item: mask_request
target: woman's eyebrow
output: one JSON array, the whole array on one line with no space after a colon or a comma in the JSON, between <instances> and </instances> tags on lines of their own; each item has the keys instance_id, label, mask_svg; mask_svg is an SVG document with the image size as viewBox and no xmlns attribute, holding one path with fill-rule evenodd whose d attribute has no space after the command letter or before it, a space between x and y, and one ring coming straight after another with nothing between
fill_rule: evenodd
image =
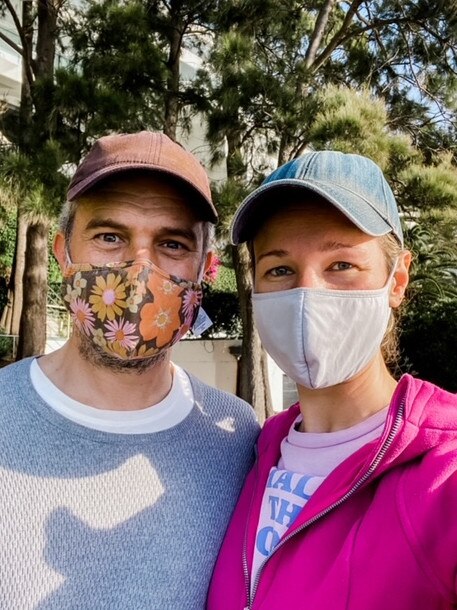
<instances>
[{"instance_id":1,"label":"woman's eyebrow","mask_svg":"<svg viewBox=\"0 0 457 610\"><path fill-rule=\"evenodd\" d=\"M356 247L357 244L351 243L345 243L337 241L327 241L320 245L319 250L325 252L329 251L333 251L343 249L350 249Z\"/></svg>"},{"instance_id":2,"label":"woman's eyebrow","mask_svg":"<svg viewBox=\"0 0 457 610\"><path fill-rule=\"evenodd\" d=\"M257 257L256 256L256 261L258 262L264 258L270 256L283 257L288 255L288 251L281 249L273 249L275 250L270 250L261 254Z\"/></svg>"}]
</instances>

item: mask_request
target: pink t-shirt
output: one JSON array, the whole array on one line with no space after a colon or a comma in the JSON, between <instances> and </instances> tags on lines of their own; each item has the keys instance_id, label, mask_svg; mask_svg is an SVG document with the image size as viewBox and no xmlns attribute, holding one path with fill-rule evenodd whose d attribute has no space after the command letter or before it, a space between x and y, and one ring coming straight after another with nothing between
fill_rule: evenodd
<instances>
[{"instance_id":1,"label":"pink t-shirt","mask_svg":"<svg viewBox=\"0 0 457 610\"><path fill-rule=\"evenodd\" d=\"M328 433L301 433L297 429L302 420L301 414L297 417L281 444L281 456L277 466L271 469L264 493L256 536L251 583L251 590L255 581L255 577L261 565L269 555L292 524L305 504L330 472L361 447L381 435L387 414L387 407L351 428Z\"/></svg>"}]
</instances>

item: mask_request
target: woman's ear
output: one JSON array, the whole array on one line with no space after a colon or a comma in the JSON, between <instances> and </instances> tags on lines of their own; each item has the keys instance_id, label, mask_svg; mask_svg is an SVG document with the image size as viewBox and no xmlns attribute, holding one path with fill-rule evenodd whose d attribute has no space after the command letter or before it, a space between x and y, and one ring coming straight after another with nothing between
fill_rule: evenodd
<instances>
[{"instance_id":1,"label":"woman's ear","mask_svg":"<svg viewBox=\"0 0 457 610\"><path fill-rule=\"evenodd\" d=\"M412 258L411 252L407 250L402 251L397 260L396 266L391 285L389 303L391 308L397 308L403 300L409 281L409 270Z\"/></svg>"},{"instance_id":2,"label":"woman's ear","mask_svg":"<svg viewBox=\"0 0 457 610\"><path fill-rule=\"evenodd\" d=\"M66 244L64 234L58 231L54 239L53 248L53 252L56 259L59 264L62 273L67 264L67 259Z\"/></svg>"}]
</instances>

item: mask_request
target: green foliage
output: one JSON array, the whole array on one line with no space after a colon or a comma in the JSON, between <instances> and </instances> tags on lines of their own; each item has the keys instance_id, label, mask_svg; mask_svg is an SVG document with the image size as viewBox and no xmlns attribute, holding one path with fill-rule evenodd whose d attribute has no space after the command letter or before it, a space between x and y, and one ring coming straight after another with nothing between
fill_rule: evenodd
<instances>
[{"instance_id":1,"label":"green foliage","mask_svg":"<svg viewBox=\"0 0 457 610\"><path fill-rule=\"evenodd\" d=\"M213 199L219 214L219 221L216 226L217 236L220 241L227 243L229 240L229 229L231 220L235 211L239 204L249 192L248 186L244 182L229 178L221 184L213 187Z\"/></svg>"},{"instance_id":2,"label":"green foliage","mask_svg":"<svg viewBox=\"0 0 457 610\"><path fill-rule=\"evenodd\" d=\"M218 269L218 274L214 283L210 285L205 285L204 294L203 307L213 322L213 326L206 331L205 336L215 338L223 337L232 338L240 338L242 333L239 303L237 296L236 279L234 270L222 262Z\"/></svg>"},{"instance_id":3,"label":"green foliage","mask_svg":"<svg viewBox=\"0 0 457 610\"><path fill-rule=\"evenodd\" d=\"M226 264L222 263L219 267L217 276L215 281L211 287L213 292L231 293L235 293L237 289L236 284L236 277L233 269Z\"/></svg>"},{"instance_id":4,"label":"green foliage","mask_svg":"<svg viewBox=\"0 0 457 610\"><path fill-rule=\"evenodd\" d=\"M433 209L444 210L452 208L457 212L457 172L455 167L450 161L449 156L438 158L436 164L428 166L416 163L409 166L399 175L399 179L404 185L402 193L402 201L404 206L414 210L418 210L425 211Z\"/></svg>"},{"instance_id":5,"label":"green foliage","mask_svg":"<svg viewBox=\"0 0 457 610\"><path fill-rule=\"evenodd\" d=\"M374 160L387 174L390 170L393 165L397 171L404 166L418 155L412 146L409 138L405 135L387 131L388 113L385 102L380 98L375 98L366 87L356 91L346 87L330 85L323 88L316 96L316 112L310 124L308 136L313 148L320 150L330 149L364 155Z\"/></svg>"},{"instance_id":6,"label":"green foliage","mask_svg":"<svg viewBox=\"0 0 457 610\"><path fill-rule=\"evenodd\" d=\"M424 223L416 224L406 228L405 239L413 253L413 262L410 285L414 293L420 295L422 299L435 301L452 299L457 300L457 250L454 238L450 242L446 237L445 233L446 225L441 232L439 226Z\"/></svg>"},{"instance_id":7,"label":"green foliage","mask_svg":"<svg viewBox=\"0 0 457 610\"><path fill-rule=\"evenodd\" d=\"M435 383L451 392L457 392L457 377L455 373L457 369L457 351L455 347L457 343L457 299L433 301L418 297L409 304L408 311L402 322L402 332L400 336L400 345L403 357L403 369Z\"/></svg>"},{"instance_id":8,"label":"green foliage","mask_svg":"<svg viewBox=\"0 0 457 610\"><path fill-rule=\"evenodd\" d=\"M66 24L66 33L73 51L68 65L56 71L55 105L64 120L67 133L67 145L76 160L92 139L113 130L135 131L145 127L160 129L163 124L163 94L166 78L166 47L158 36L146 3L141 1L125 2L106 0L98 3L84 2L76 13L74 19Z\"/></svg>"},{"instance_id":9,"label":"green foliage","mask_svg":"<svg viewBox=\"0 0 457 610\"><path fill-rule=\"evenodd\" d=\"M11 193L9 189L0 186L0 277L9 277L11 270L14 253L14 249L16 234L16 225L17 213L15 205L15 200L11 197Z\"/></svg>"},{"instance_id":10,"label":"green foliage","mask_svg":"<svg viewBox=\"0 0 457 610\"><path fill-rule=\"evenodd\" d=\"M7 191L11 204L15 207L20 209L21 213L33 217L41 217L45 219L56 217L64 197L67 179L60 171L61 164L60 147L55 141L48 141L35 156L22 153L16 147L0 148L0 187Z\"/></svg>"},{"instance_id":11,"label":"green foliage","mask_svg":"<svg viewBox=\"0 0 457 610\"><path fill-rule=\"evenodd\" d=\"M0 331L0 360L13 360L14 344L14 337L6 336Z\"/></svg>"},{"instance_id":12,"label":"green foliage","mask_svg":"<svg viewBox=\"0 0 457 610\"><path fill-rule=\"evenodd\" d=\"M93 139L112 131L134 132L142 129L163 130L173 137L172 125L179 115L181 128L185 130L187 112L206 104L198 87L183 75L176 80L176 71L183 48L198 48L205 54L205 30L210 27L212 17L224 3L217 0L203 3L199 0L166 3L159 0L103 0L96 3L84 0L74 13L73 18L66 23L65 32L70 50L68 65L56 71L55 106L61 117L68 153L75 161L89 147Z\"/></svg>"},{"instance_id":13,"label":"green foliage","mask_svg":"<svg viewBox=\"0 0 457 610\"><path fill-rule=\"evenodd\" d=\"M204 336L208 338L240 338L242 333L238 299L236 293L230 292L220 292L211 287L205 287L203 306L206 312L214 324L205 332Z\"/></svg>"},{"instance_id":14,"label":"green foliage","mask_svg":"<svg viewBox=\"0 0 457 610\"><path fill-rule=\"evenodd\" d=\"M308 126L314 117L312 96L326 85L344 86L359 89L365 86L369 92L383 98L388 112L382 128L390 123L394 130L400 129L411 133L415 145L433 139L439 150L455 135L455 123L452 118L456 85L455 9L442 2L436 7L422 3L400 3L388 0L381 3L358 2L358 10L351 13L346 5L338 3L331 9L327 21L320 21L322 4L307 4L283 1L278 2L226 3L225 18L221 17L215 25L218 34L209 57L213 76L203 78L205 91L212 102L209 107L208 137L216 146L225 136L244 151L245 173L249 174L246 158L252 150L248 140L255 139L258 147L263 137L267 140L269 152L278 151L280 164L298 153L313 140L319 139L323 148L326 138L325 125L321 125L320 134L309 135ZM359 143L364 140L359 136L360 118L368 123L369 117L357 116L356 112L349 116L336 117L336 123L328 121L334 136L339 132L340 148L347 147L354 134ZM372 149L360 151L373 156L382 152L371 137Z\"/></svg>"}]
</instances>

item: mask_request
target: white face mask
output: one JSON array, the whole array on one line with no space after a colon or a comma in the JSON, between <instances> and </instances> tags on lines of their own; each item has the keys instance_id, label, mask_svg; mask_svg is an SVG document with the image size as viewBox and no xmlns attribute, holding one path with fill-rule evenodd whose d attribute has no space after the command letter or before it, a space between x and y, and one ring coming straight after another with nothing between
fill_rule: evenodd
<instances>
[{"instance_id":1,"label":"white face mask","mask_svg":"<svg viewBox=\"0 0 457 610\"><path fill-rule=\"evenodd\" d=\"M332 290L308 288L298 288L282 291L252 294L254 318L263 346L282 370L299 385L312 389L332 386L352 378L367 366L379 349L387 327L391 311L389 304L390 284L393 270L384 288L376 290Z\"/></svg>"}]
</instances>

